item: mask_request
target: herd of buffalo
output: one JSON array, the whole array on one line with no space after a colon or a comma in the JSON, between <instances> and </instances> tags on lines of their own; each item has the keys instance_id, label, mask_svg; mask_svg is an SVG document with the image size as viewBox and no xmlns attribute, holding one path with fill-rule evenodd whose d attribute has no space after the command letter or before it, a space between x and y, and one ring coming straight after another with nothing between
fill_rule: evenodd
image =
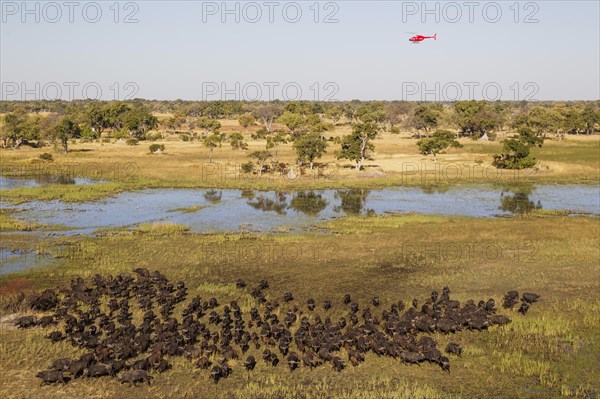
<instances>
[{"instance_id":1,"label":"herd of buffalo","mask_svg":"<svg viewBox=\"0 0 600 399\"><path fill-rule=\"evenodd\" d=\"M328 364L339 372L349 365L356 366L365 361L365 354L371 352L379 356L388 356L409 364L428 362L450 371L449 355L460 355L463 347L451 341L442 352L429 334L436 332L448 334L465 329L482 331L493 325L504 325L512 320L498 313L494 299L476 302L470 299L463 304L450 298L450 290L446 287L439 293L434 291L421 305L415 298L407 307L402 301L394 302L383 311L380 299L375 297L366 305L358 304L348 293L341 299L343 309L338 320L331 320L332 301L327 300L320 306L311 298L301 305L289 291L279 300L267 297L265 292L270 286L265 279L250 289L242 279L236 282L237 289L247 289L257 304L245 314L235 300L223 305L214 297L204 300L197 296L181 307L181 319L174 316L176 306L187 299L187 289L183 282L172 284L162 273L141 268L129 273L112 276L95 275L89 283L80 278L71 281L70 287L45 291L32 297L29 302L31 309L42 314L19 317L16 324L19 328L48 327L61 323L62 328L48 333L47 338L53 342L65 340L87 352L78 358L57 359L45 370L37 373L43 384L64 383L74 378L111 376L126 384L150 383L152 372L162 372L170 368L169 358L184 356L198 368L210 370L210 377L216 383L232 373L231 362L238 359L250 373L261 360L269 367L286 366L292 371L300 367L313 368ZM536 294L510 291L504 295L503 308L513 308L519 304L518 312L524 314L540 296ZM134 318L134 306L139 310Z\"/></svg>"}]
</instances>

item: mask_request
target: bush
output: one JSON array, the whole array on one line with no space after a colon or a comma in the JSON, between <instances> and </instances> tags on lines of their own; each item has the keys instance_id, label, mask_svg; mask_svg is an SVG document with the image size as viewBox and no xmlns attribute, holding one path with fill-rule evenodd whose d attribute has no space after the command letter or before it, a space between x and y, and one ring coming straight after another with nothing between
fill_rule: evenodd
<instances>
[{"instance_id":1,"label":"bush","mask_svg":"<svg viewBox=\"0 0 600 399\"><path fill-rule=\"evenodd\" d=\"M53 161L53 155L49 153L43 153L39 155L39 159L47 161Z\"/></svg>"},{"instance_id":2,"label":"bush","mask_svg":"<svg viewBox=\"0 0 600 399\"><path fill-rule=\"evenodd\" d=\"M111 139L109 138L103 138L102 141L102 143L110 143L111 141Z\"/></svg>"},{"instance_id":3,"label":"bush","mask_svg":"<svg viewBox=\"0 0 600 399\"><path fill-rule=\"evenodd\" d=\"M88 139L90 140L98 138L99 136L98 134L88 127L85 128L81 130L81 138L84 139Z\"/></svg>"},{"instance_id":4,"label":"bush","mask_svg":"<svg viewBox=\"0 0 600 399\"><path fill-rule=\"evenodd\" d=\"M187 134L181 134L181 137L182 141L187 142L191 141L192 139L191 135Z\"/></svg>"},{"instance_id":5,"label":"bush","mask_svg":"<svg viewBox=\"0 0 600 399\"><path fill-rule=\"evenodd\" d=\"M394 134L399 134L400 132L400 128L396 126L392 126L390 130L391 133Z\"/></svg>"},{"instance_id":6,"label":"bush","mask_svg":"<svg viewBox=\"0 0 600 399\"><path fill-rule=\"evenodd\" d=\"M138 144L138 139L134 138L129 138L126 140L126 144L129 145L134 146Z\"/></svg>"},{"instance_id":7,"label":"bush","mask_svg":"<svg viewBox=\"0 0 600 399\"><path fill-rule=\"evenodd\" d=\"M146 139L150 141L154 141L159 140L163 138L161 133L157 132L155 133L147 133L146 135Z\"/></svg>"},{"instance_id":8,"label":"bush","mask_svg":"<svg viewBox=\"0 0 600 399\"><path fill-rule=\"evenodd\" d=\"M499 155L493 155L493 164L496 168L503 169L514 169L518 170L530 168L535 166L538 162L534 158L529 155L525 157L512 156L507 154L503 154Z\"/></svg>"},{"instance_id":9,"label":"bush","mask_svg":"<svg viewBox=\"0 0 600 399\"><path fill-rule=\"evenodd\" d=\"M241 169L243 173L247 173L248 174L253 172L254 170L254 166L253 162L249 162L241 164Z\"/></svg>"},{"instance_id":10,"label":"bush","mask_svg":"<svg viewBox=\"0 0 600 399\"><path fill-rule=\"evenodd\" d=\"M160 150L161 152L165 150L165 146L162 144L151 144L149 147L150 152L153 153L154 153Z\"/></svg>"},{"instance_id":11,"label":"bush","mask_svg":"<svg viewBox=\"0 0 600 399\"><path fill-rule=\"evenodd\" d=\"M288 172L288 168L286 163L280 162L275 165L275 167L276 171L280 173L282 175L286 174Z\"/></svg>"},{"instance_id":12,"label":"bush","mask_svg":"<svg viewBox=\"0 0 600 399\"><path fill-rule=\"evenodd\" d=\"M129 133L125 130L116 130L111 133L111 137L117 139L122 139L128 137L129 137Z\"/></svg>"},{"instance_id":13,"label":"bush","mask_svg":"<svg viewBox=\"0 0 600 399\"><path fill-rule=\"evenodd\" d=\"M264 128L262 128L251 134L251 138L255 140L262 139L267 138L265 137L269 134L268 133L267 129L263 127Z\"/></svg>"},{"instance_id":14,"label":"bush","mask_svg":"<svg viewBox=\"0 0 600 399\"><path fill-rule=\"evenodd\" d=\"M519 137L504 140L503 145L503 154L495 154L493 157L493 165L500 169L521 169L530 168L536 165L537 162L530 153L530 148L536 146L541 148L543 144L543 139L536 136L534 134L529 128L522 128L519 132Z\"/></svg>"}]
</instances>

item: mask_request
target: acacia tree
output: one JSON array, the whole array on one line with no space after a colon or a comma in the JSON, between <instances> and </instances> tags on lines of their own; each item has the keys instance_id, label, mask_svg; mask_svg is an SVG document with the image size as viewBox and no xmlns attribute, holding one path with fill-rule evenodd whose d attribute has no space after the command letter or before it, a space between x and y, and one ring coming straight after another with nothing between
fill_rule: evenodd
<instances>
[{"instance_id":1,"label":"acacia tree","mask_svg":"<svg viewBox=\"0 0 600 399\"><path fill-rule=\"evenodd\" d=\"M298 163L300 167L304 161L309 163L309 168L312 170L314 166L314 160L320 158L326 151L327 143L319 133L311 132L301 136L294 141L293 148L296 150Z\"/></svg>"},{"instance_id":2,"label":"acacia tree","mask_svg":"<svg viewBox=\"0 0 600 399\"><path fill-rule=\"evenodd\" d=\"M282 108L279 104L273 103L268 103L266 104L262 104L257 107L256 108L253 113L262 121L269 134L272 129L272 125L275 120L282 112Z\"/></svg>"},{"instance_id":3,"label":"acacia tree","mask_svg":"<svg viewBox=\"0 0 600 399\"><path fill-rule=\"evenodd\" d=\"M518 137L508 139L503 142L503 150L502 154L497 154L493 156L493 165L501 169L521 169L533 167L537 162L534 157L531 156L530 151L532 147L537 146L541 148L544 142L543 138L539 137L529 128L524 127L519 132Z\"/></svg>"},{"instance_id":4,"label":"acacia tree","mask_svg":"<svg viewBox=\"0 0 600 399\"><path fill-rule=\"evenodd\" d=\"M105 109L98 104L94 103L86 109L83 113L83 119L85 124L99 137L106 128L111 127Z\"/></svg>"},{"instance_id":5,"label":"acacia tree","mask_svg":"<svg viewBox=\"0 0 600 399\"><path fill-rule=\"evenodd\" d=\"M278 118L278 122L283 124L289 129L291 134L294 135L295 131L300 128L304 125L304 118L301 114L289 112L290 111L286 111Z\"/></svg>"},{"instance_id":6,"label":"acacia tree","mask_svg":"<svg viewBox=\"0 0 600 399\"><path fill-rule=\"evenodd\" d=\"M151 130L157 128L158 124L158 119L145 107L142 106L133 108L128 111L122 116L123 118L124 127L128 129L130 137L133 137L139 139L145 138L146 133Z\"/></svg>"},{"instance_id":7,"label":"acacia tree","mask_svg":"<svg viewBox=\"0 0 600 399\"><path fill-rule=\"evenodd\" d=\"M329 119L333 122L333 125L336 126L343 114L343 112L339 107L335 106L334 107L330 107L325 113L325 117Z\"/></svg>"},{"instance_id":8,"label":"acacia tree","mask_svg":"<svg viewBox=\"0 0 600 399\"><path fill-rule=\"evenodd\" d=\"M20 145L29 140L37 140L39 137L39 119L30 117L24 109L19 108L13 112L9 113L4 116L4 121L1 132L4 147L8 146L9 142L15 150L20 147Z\"/></svg>"},{"instance_id":9,"label":"acacia tree","mask_svg":"<svg viewBox=\"0 0 600 399\"><path fill-rule=\"evenodd\" d=\"M585 125L585 132L590 135L596 128L600 127L600 107L589 104L584 109L581 113L582 119Z\"/></svg>"},{"instance_id":10,"label":"acacia tree","mask_svg":"<svg viewBox=\"0 0 600 399\"><path fill-rule=\"evenodd\" d=\"M487 133L499 127L502 122L500 113L494 111L487 101L478 101L472 100L470 101L462 101L455 104L455 121L460 129L462 134L476 139L481 137Z\"/></svg>"},{"instance_id":11,"label":"acacia tree","mask_svg":"<svg viewBox=\"0 0 600 399\"><path fill-rule=\"evenodd\" d=\"M215 132L210 135L204 138L203 141L204 146L208 148L209 150L209 163L212 163L212 158L213 150L218 147L220 148L222 145L223 140L224 142L224 135L218 132Z\"/></svg>"},{"instance_id":12,"label":"acacia tree","mask_svg":"<svg viewBox=\"0 0 600 399\"><path fill-rule=\"evenodd\" d=\"M420 153L424 155L432 154L435 162L437 162L437 154L442 152L449 147L458 148L463 147L455 138L455 134L447 130L439 130L432 134L431 138L420 139L417 143Z\"/></svg>"},{"instance_id":13,"label":"acacia tree","mask_svg":"<svg viewBox=\"0 0 600 399\"><path fill-rule=\"evenodd\" d=\"M369 102L359 106L356 112L356 116L362 123L369 122L373 122L379 125L383 124L386 120L388 118L384 102Z\"/></svg>"},{"instance_id":14,"label":"acacia tree","mask_svg":"<svg viewBox=\"0 0 600 399\"><path fill-rule=\"evenodd\" d=\"M116 101L108 104L102 108L102 117L106 128L110 128L114 130L119 130L123 129L124 125L124 120L123 116L132 108L124 102Z\"/></svg>"},{"instance_id":15,"label":"acacia tree","mask_svg":"<svg viewBox=\"0 0 600 399\"><path fill-rule=\"evenodd\" d=\"M266 145L267 150L272 149L274 150L273 161L277 162L278 147L282 144L286 144L288 141L286 132L277 131L267 136L267 140Z\"/></svg>"},{"instance_id":16,"label":"acacia tree","mask_svg":"<svg viewBox=\"0 0 600 399\"><path fill-rule=\"evenodd\" d=\"M546 133L551 132L556 132L561 128L563 116L555 110L539 106L537 106L532 108L526 113L521 114L516 117L512 124L512 128L518 131L525 129L529 129L539 137L545 137Z\"/></svg>"},{"instance_id":17,"label":"acacia tree","mask_svg":"<svg viewBox=\"0 0 600 399\"><path fill-rule=\"evenodd\" d=\"M261 151L256 151L249 154L250 157L256 160L259 166L259 176L262 175L266 161L271 157L271 153L269 151L263 150Z\"/></svg>"},{"instance_id":18,"label":"acacia tree","mask_svg":"<svg viewBox=\"0 0 600 399\"><path fill-rule=\"evenodd\" d=\"M238 132L234 132L229 134L229 141L231 146L233 150L246 150L248 147L247 143L244 141L244 137L242 133Z\"/></svg>"},{"instance_id":19,"label":"acacia tree","mask_svg":"<svg viewBox=\"0 0 600 399\"><path fill-rule=\"evenodd\" d=\"M62 144L64 152L67 153L68 151L68 140L75 138L80 136L81 130L79 126L70 117L66 116L59 120L57 124L54 126L52 134L54 139L57 140Z\"/></svg>"},{"instance_id":20,"label":"acacia tree","mask_svg":"<svg viewBox=\"0 0 600 399\"><path fill-rule=\"evenodd\" d=\"M341 150L337 152L337 159L347 159L356 162L355 170L361 170L365 161L368 156L368 152L374 150L374 145L372 142L377 136L380 130L379 126L373 122L367 122L355 125L351 134L347 135L342 139Z\"/></svg>"},{"instance_id":21,"label":"acacia tree","mask_svg":"<svg viewBox=\"0 0 600 399\"><path fill-rule=\"evenodd\" d=\"M386 121L390 130L403 121L405 117L409 114L411 110L411 106L408 102L400 101L394 101L387 104L386 107L387 119Z\"/></svg>"},{"instance_id":22,"label":"acacia tree","mask_svg":"<svg viewBox=\"0 0 600 399\"><path fill-rule=\"evenodd\" d=\"M256 119L254 115L250 113L247 113L240 115L238 119L238 123L247 131L247 128L255 123Z\"/></svg>"},{"instance_id":23,"label":"acacia tree","mask_svg":"<svg viewBox=\"0 0 600 399\"><path fill-rule=\"evenodd\" d=\"M415 108L411 117L408 122L409 127L414 128L416 131L419 138L421 138L421 130L425 131L425 134L428 134L430 130L437 128L439 126L442 110L440 105L423 103L419 105Z\"/></svg>"},{"instance_id":24,"label":"acacia tree","mask_svg":"<svg viewBox=\"0 0 600 399\"><path fill-rule=\"evenodd\" d=\"M185 118L183 117L178 116L174 115L166 119L162 122L162 125L166 128L172 130L176 130L180 129L183 125L185 121Z\"/></svg>"},{"instance_id":25,"label":"acacia tree","mask_svg":"<svg viewBox=\"0 0 600 399\"><path fill-rule=\"evenodd\" d=\"M212 119L208 117L199 117L196 122L196 126L199 128L203 129L205 135L209 133L217 133L220 128L221 128L221 124L218 120Z\"/></svg>"}]
</instances>

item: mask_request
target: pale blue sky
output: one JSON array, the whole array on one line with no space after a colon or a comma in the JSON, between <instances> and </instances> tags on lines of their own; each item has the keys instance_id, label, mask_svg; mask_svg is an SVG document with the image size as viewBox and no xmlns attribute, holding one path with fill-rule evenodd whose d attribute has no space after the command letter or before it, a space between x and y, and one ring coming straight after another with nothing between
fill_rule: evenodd
<instances>
[{"instance_id":1,"label":"pale blue sky","mask_svg":"<svg viewBox=\"0 0 600 399\"><path fill-rule=\"evenodd\" d=\"M55 24L49 21L56 14L45 2L38 2L40 22L36 23L34 14L22 16L21 1L3 1L0 34L0 78L3 90L2 99L54 97L52 86L62 86L62 98L68 98L68 82L77 82L75 97L82 97L82 85L93 83L102 90L102 99L115 97L115 81L120 86L119 99L136 90L135 96L152 99L250 99L257 96L255 86L261 87L261 100L269 100L269 81L275 97L292 100L298 87L304 99L314 99L319 86L319 100L336 91L331 99L365 99L451 100L458 96L457 87L461 89L459 99L469 99L472 84L474 98L495 99L500 88L502 99L568 100L600 98L600 9L598 1L547 1L525 2L498 1L502 14L497 24L485 21L495 17L493 2L479 1L470 23L464 0L455 2L463 14L458 22L452 23L457 7L451 8L445 2L428 2L429 10L438 7L439 23L433 14L425 15L427 21L421 22L423 2L379 1L320 1L319 23L314 22L314 1L297 2L303 13L298 23L285 21L282 9L288 7L288 18L294 18L292 2L277 2L273 24L268 21L268 7L258 1L264 16L256 23L246 22L242 11L246 2L239 2L241 23L236 23L232 14L224 24L220 15L222 2L181 1L136 1L137 8L120 3L119 23L114 23L114 1L99 2L102 12L99 22L90 24L83 19L82 7L90 2L80 2L74 13L75 22L69 23L67 7L61 6L62 16ZM413 34L438 35L438 40L414 45L407 41ZM135 11L137 23L123 24L124 16ZM323 23L324 16L335 11L336 23ZM532 14L538 23L524 23L525 16ZM202 13L214 6L219 8L214 16ZM232 91L208 90L223 84ZM125 90L126 82L134 82L137 89ZM253 9L245 6L247 19L254 16ZM31 89L33 94L24 93L22 84ZM88 17L94 17L93 8L88 7ZM517 23L514 19L516 8L520 10ZM290 89L285 93L282 88L286 83ZM27 5L34 10L35 2Z\"/></svg>"}]
</instances>

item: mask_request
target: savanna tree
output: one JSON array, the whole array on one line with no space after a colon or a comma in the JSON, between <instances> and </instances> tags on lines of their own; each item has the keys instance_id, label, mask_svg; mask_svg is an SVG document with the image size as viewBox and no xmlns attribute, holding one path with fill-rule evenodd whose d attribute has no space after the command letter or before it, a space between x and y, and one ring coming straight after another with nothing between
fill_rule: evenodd
<instances>
[{"instance_id":1,"label":"savanna tree","mask_svg":"<svg viewBox=\"0 0 600 399\"><path fill-rule=\"evenodd\" d=\"M239 116L238 121L239 125L242 126L247 132L248 127L254 124L256 120L255 116L251 113L246 113Z\"/></svg>"},{"instance_id":2,"label":"savanna tree","mask_svg":"<svg viewBox=\"0 0 600 399\"><path fill-rule=\"evenodd\" d=\"M352 133L343 137L341 145L341 149L337 153L337 159L347 159L356 162L355 170L361 170L365 161L368 157L368 153L374 150L374 145L372 142L377 136L380 130L379 126L373 122L355 124L353 127Z\"/></svg>"},{"instance_id":3,"label":"savanna tree","mask_svg":"<svg viewBox=\"0 0 600 399\"><path fill-rule=\"evenodd\" d=\"M434 161L435 163L437 160L437 154L441 153L446 149L450 147L455 148L459 148L463 146L455 139L455 135L451 132L446 130L439 130L434 132L431 138L425 138L418 141L417 145L421 154L426 155L433 155Z\"/></svg>"},{"instance_id":4,"label":"savanna tree","mask_svg":"<svg viewBox=\"0 0 600 399\"><path fill-rule=\"evenodd\" d=\"M297 161L300 166L305 162L309 162L309 168L312 170L314 166L314 161L322 156L326 151L327 143L319 133L311 132L302 135L293 142L293 148L295 149L297 156Z\"/></svg>"},{"instance_id":5,"label":"savanna tree","mask_svg":"<svg viewBox=\"0 0 600 399\"><path fill-rule=\"evenodd\" d=\"M71 117L66 116L62 117L54 127L52 131L52 137L56 140L60 142L62 146L65 153L69 152L68 151L68 141L72 139L80 136L81 130L79 126Z\"/></svg>"},{"instance_id":6,"label":"savanna tree","mask_svg":"<svg viewBox=\"0 0 600 399\"><path fill-rule=\"evenodd\" d=\"M229 142L233 150L245 150L248 148L248 144L244 141L244 137L242 133L238 132L234 132L229 134Z\"/></svg>"},{"instance_id":7,"label":"savanna tree","mask_svg":"<svg viewBox=\"0 0 600 399\"><path fill-rule=\"evenodd\" d=\"M212 157L213 151L215 148L219 148L221 147L224 140L224 135L218 132L214 132L203 139L203 145L207 148L209 149L209 163L212 163Z\"/></svg>"},{"instance_id":8,"label":"savanna tree","mask_svg":"<svg viewBox=\"0 0 600 399\"><path fill-rule=\"evenodd\" d=\"M264 169L266 161L270 158L271 158L271 154L269 151L263 150L261 151L255 151L250 154L249 153L249 157L255 159L259 167L259 175L262 175L262 173Z\"/></svg>"},{"instance_id":9,"label":"savanna tree","mask_svg":"<svg viewBox=\"0 0 600 399\"><path fill-rule=\"evenodd\" d=\"M517 137L508 139L503 141L503 152L493 156L493 165L500 169L521 169L533 167L537 162L534 157L530 154L531 148L536 146L541 148L544 142L543 138L537 136L530 128L522 127Z\"/></svg>"}]
</instances>

